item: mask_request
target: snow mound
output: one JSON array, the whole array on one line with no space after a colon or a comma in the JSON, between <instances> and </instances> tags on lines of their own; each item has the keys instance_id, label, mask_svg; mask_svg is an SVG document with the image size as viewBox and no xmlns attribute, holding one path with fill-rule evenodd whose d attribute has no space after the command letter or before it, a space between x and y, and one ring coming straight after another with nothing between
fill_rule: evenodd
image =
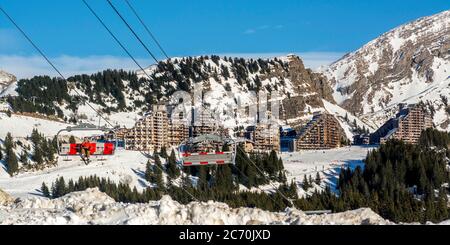
<instances>
[{"instance_id":1,"label":"snow mound","mask_svg":"<svg viewBox=\"0 0 450 245\"><path fill-rule=\"evenodd\" d=\"M145 204L128 204L118 203L108 196L97 189L90 189L82 192L71 193L61 198L52 200L34 197L26 199L14 204L0 208L0 224L21 224L34 225L52 224L75 225L86 224L99 225L106 224L129 225L257 225L307 225L311 224L318 225L332 225L391 224L369 209L363 209L337 214L308 216L304 212L294 209L288 209L284 212L276 213L250 208L231 209L228 205L211 201L206 203L193 202L186 205L179 204L168 196L164 196L160 201L156 201Z\"/></svg>"},{"instance_id":2,"label":"snow mound","mask_svg":"<svg viewBox=\"0 0 450 245\"><path fill-rule=\"evenodd\" d=\"M0 205L5 205L13 202L14 200L11 196L2 190L0 188Z\"/></svg>"}]
</instances>

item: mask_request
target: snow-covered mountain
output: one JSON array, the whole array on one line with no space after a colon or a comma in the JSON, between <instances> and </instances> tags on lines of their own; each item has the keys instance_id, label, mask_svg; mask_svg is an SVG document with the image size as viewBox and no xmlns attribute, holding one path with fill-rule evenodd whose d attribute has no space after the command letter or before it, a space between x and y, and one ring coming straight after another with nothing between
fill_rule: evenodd
<instances>
[{"instance_id":1,"label":"snow-covered mountain","mask_svg":"<svg viewBox=\"0 0 450 245\"><path fill-rule=\"evenodd\" d=\"M384 122L397 111L397 104L402 103L415 103L422 101L428 104L435 114L434 123L441 129L450 130L450 106L448 102L450 95L450 10L429 17L425 17L401 26L386 33L354 52L347 55L330 66L324 73L329 79L334 92L333 97L336 102L344 108L354 113L364 121L374 126L378 126Z\"/></svg>"},{"instance_id":2,"label":"snow-covered mountain","mask_svg":"<svg viewBox=\"0 0 450 245\"><path fill-rule=\"evenodd\" d=\"M61 198L52 200L36 197L28 198L6 206L0 206L0 224L29 225L73 225L88 224L109 225L113 224L120 225L270 225L365 225L370 224L379 225L392 223L384 219L369 209L364 209L327 215L318 215L308 216L304 212L294 209L288 209L284 212L274 213L253 208L245 208L231 209L228 205L211 201L206 203L193 202L186 205L182 205L172 200L169 196L165 196L159 201L151 202L147 204L129 204L117 203L110 197L96 189L90 189L83 192L71 193Z\"/></svg>"},{"instance_id":3,"label":"snow-covered mountain","mask_svg":"<svg viewBox=\"0 0 450 245\"><path fill-rule=\"evenodd\" d=\"M292 55L268 59L249 59L213 56L174 58L163 61L146 69L144 74L141 70L134 73L110 70L91 75L82 75L70 77L67 82L47 77L36 77L32 79L18 82L16 91L19 96L12 99L11 105L15 111L21 111L38 113L72 122L83 120L99 123L96 113L84 102L88 101L98 110L113 123L128 127L132 127L135 121L151 108L151 105L163 101L170 101L174 93L178 91L185 91L192 94L196 86L201 85L204 92L208 92L213 96L205 97L204 103L212 113L220 116L220 120L227 127L231 129L242 126L253 124L255 118L241 116L237 117L231 113L222 113L226 111L231 112L238 108L238 104L247 105L256 105L259 101L255 95L260 91L269 92L278 91L278 98L269 98L279 100L281 105L280 116L280 124L287 124L299 128L312 118L314 112L322 112L327 110L326 103L335 104L330 87L325 76L306 69L300 57ZM343 121L349 132L356 128L369 127L358 120L356 126ZM341 117L351 113L343 112ZM345 111L340 107L339 112ZM351 138L351 133L347 135Z\"/></svg>"},{"instance_id":4,"label":"snow-covered mountain","mask_svg":"<svg viewBox=\"0 0 450 245\"><path fill-rule=\"evenodd\" d=\"M236 110L239 102L245 105L259 103L251 96L252 92L258 93L260 91L269 92L276 91L280 94L278 98L282 107L280 115L282 122L294 126L300 126L311 118L314 112L326 110L322 99L334 103L331 89L328 85L325 77L306 68L300 57L293 55L265 60L261 59L255 60L251 59L218 57L219 56L188 58L173 58L148 68L145 73L141 71L137 71L139 78L145 78L149 75L153 78L163 78L165 86L161 91L170 97L172 90L183 90L192 92L194 85L202 85L206 92L212 92L213 96L204 101L212 112L222 112L228 107ZM251 119L247 118L235 118L225 115L221 119L229 128L244 125ZM188 69L192 69L194 74L189 74Z\"/></svg>"},{"instance_id":5,"label":"snow-covered mountain","mask_svg":"<svg viewBox=\"0 0 450 245\"><path fill-rule=\"evenodd\" d=\"M9 87L13 85L13 83L17 80L15 76L4 71L0 70L0 97L4 94Z\"/></svg>"}]
</instances>

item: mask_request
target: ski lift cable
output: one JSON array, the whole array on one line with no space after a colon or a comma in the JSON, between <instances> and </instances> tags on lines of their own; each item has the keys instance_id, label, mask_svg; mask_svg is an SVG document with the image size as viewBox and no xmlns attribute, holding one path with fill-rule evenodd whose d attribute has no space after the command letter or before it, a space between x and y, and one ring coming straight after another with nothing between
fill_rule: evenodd
<instances>
[{"instance_id":1,"label":"ski lift cable","mask_svg":"<svg viewBox=\"0 0 450 245\"><path fill-rule=\"evenodd\" d=\"M14 20L0 5L0 10L10 21L22 34L32 45L43 57L59 75L67 82L67 80L65 77L59 70L50 60L45 54L33 41ZM113 127L115 126L111 123L105 118L91 105L87 102L88 106L92 109L104 120ZM181 188L192 197L193 199L198 201L193 195L186 190L187 189ZM75 88L74 90L77 94L81 96L81 95ZM83 1L87 4L84 0Z\"/></svg>"},{"instance_id":2,"label":"ski lift cable","mask_svg":"<svg viewBox=\"0 0 450 245\"><path fill-rule=\"evenodd\" d=\"M134 57L130 52L117 37L106 24L95 11L86 1L87 0L82 0L86 6L90 11L96 18L100 23L107 31L111 36L127 54L140 69L147 77L150 80L152 80L151 76L150 76Z\"/></svg>"},{"instance_id":3,"label":"ski lift cable","mask_svg":"<svg viewBox=\"0 0 450 245\"><path fill-rule=\"evenodd\" d=\"M169 57L167 53L163 48L159 41L157 39L155 35L151 32L149 28L137 12L136 10L128 0L124 0L132 11L139 21L143 26L149 35L157 45L166 58L169 59Z\"/></svg>"},{"instance_id":4,"label":"ski lift cable","mask_svg":"<svg viewBox=\"0 0 450 245\"><path fill-rule=\"evenodd\" d=\"M107 0L108 3L114 11L120 18L128 28L133 34L135 37L155 61L158 65L159 62L155 55L151 52L147 46L137 34L131 26L125 19L119 11L110 0Z\"/></svg>"},{"instance_id":5,"label":"ski lift cable","mask_svg":"<svg viewBox=\"0 0 450 245\"><path fill-rule=\"evenodd\" d=\"M275 185L271 183L270 179L269 179L265 176L264 171L262 171L249 157L249 162L255 167L276 191L286 200L294 207L294 204L291 199L287 198ZM239 147L238 146L238 150L241 150L242 153L247 154Z\"/></svg>"},{"instance_id":6,"label":"ski lift cable","mask_svg":"<svg viewBox=\"0 0 450 245\"><path fill-rule=\"evenodd\" d=\"M83 1L88 8L97 19L110 34L115 40L135 62L141 69L144 73L146 73L149 78L150 78L143 68L139 65L131 54L112 32L98 15L90 6L85 0L83 0ZM194 197L191 193L181 186L180 188L184 190L193 200L198 201L200 201L198 199ZM155 164L155 166L164 172L165 171ZM142 154L145 156L147 156L147 154L141 151L141 155ZM167 178L172 181L172 179L171 177L167 175ZM115 9L111 2L108 1L114 9ZM158 62L156 58L154 57L157 62ZM118 11L117 12L119 15Z\"/></svg>"},{"instance_id":7,"label":"ski lift cable","mask_svg":"<svg viewBox=\"0 0 450 245\"><path fill-rule=\"evenodd\" d=\"M68 81L65 77L60 71L50 60L47 56L36 44L31 38L16 22L6 11L7 10L3 9L0 5L0 10L9 20L19 31L38 52L46 61L57 73L64 81L68 82ZM100 112L93 107L89 102L85 102L90 108L96 112L99 117L100 117L107 123L114 128L114 125L108 121L105 117L102 116ZM72 89L80 96L82 96L82 95L76 88Z\"/></svg>"},{"instance_id":8,"label":"ski lift cable","mask_svg":"<svg viewBox=\"0 0 450 245\"><path fill-rule=\"evenodd\" d=\"M95 11L86 1L87 0L82 0L86 6L97 19L113 38L130 57L149 78L150 80L150 77L142 67L131 54L128 50L118 39L111 30L100 17ZM191 193L181 186L180 188L184 190L193 200L198 201L200 201L198 199L194 197ZM146 153L141 151L141 154L148 157ZM155 165L156 166L162 171L164 172L164 170ZM173 179L169 176L166 176L171 180Z\"/></svg>"}]
</instances>

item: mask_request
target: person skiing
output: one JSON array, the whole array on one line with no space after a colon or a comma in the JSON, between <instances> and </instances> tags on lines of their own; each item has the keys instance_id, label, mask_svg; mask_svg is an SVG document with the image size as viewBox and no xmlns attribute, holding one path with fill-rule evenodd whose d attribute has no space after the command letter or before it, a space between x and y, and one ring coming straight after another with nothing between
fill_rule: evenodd
<instances>
[{"instance_id":1,"label":"person skiing","mask_svg":"<svg viewBox=\"0 0 450 245\"><path fill-rule=\"evenodd\" d=\"M89 163L90 153L91 144L88 138L85 138L82 144L81 145L81 153L82 157L88 161Z\"/></svg>"}]
</instances>

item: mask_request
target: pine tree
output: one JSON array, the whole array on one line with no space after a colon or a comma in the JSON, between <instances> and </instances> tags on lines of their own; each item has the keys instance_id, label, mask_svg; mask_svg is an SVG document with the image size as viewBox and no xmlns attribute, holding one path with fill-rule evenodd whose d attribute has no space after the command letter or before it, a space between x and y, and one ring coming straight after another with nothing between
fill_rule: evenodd
<instances>
[{"instance_id":1,"label":"pine tree","mask_svg":"<svg viewBox=\"0 0 450 245\"><path fill-rule=\"evenodd\" d=\"M445 189L441 188L440 188L439 193L438 202L437 206L438 204L439 219L447 219L449 218L448 201L447 195Z\"/></svg>"},{"instance_id":2,"label":"pine tree","mask_svg":"<svg viewBox=\"0 0 450 245\"><path fill-rule=\"evenodd\" d=\"M162 158L166 159L168 158L167 151L166 147L164 146L162 146L159 154Z\"/></svg>"},{"instance_id":3,"label":"pine tree","mask_svg":"<svg viewBox=\"0 0 450 245\"><path fill-rule=\"evenodd\" d=\"M25 165L29 164L28 163L28 154L25 149L20 156L19 161L23 163Z\"/></svg>"},{"instance_id":4,"label":"pine tree","mask_svg":"<svg viewBox=\"0 0 450 245\"><path fill-rule=\"evenodd\" d=\"M321 179L320 174L321 173L317 172L315 182L316 185L320 185L321 183Z\"/></svg>"},{"instance_id":5,"label":"pine tree","mask_svg":"<svg viewBox=\"0 0 450 245\"><path fill-rule=\"evenodd\" d=\"M306 192L310 187L310 185L307 177L305 174L304 179L302 183L302 187Z\"/></svg>"},{"instance_id":6,"label":"pine tree","mask_svg":"<svg viewBox=\"0 0 450 245\"><path fill-rule=\"evenodd\" d=\"M66 193L67 195L67 189L64 178L62 177L60 177L52 186L52 197L54 198L58 198L64 196Z\"/></svg>"},{"instance_id":7,"label":"pine tree","mask_svg":"<svg viewBox=\"0 0 450 245\"><path fill-rule=\"evenodd\" d=\"M150 182L153 180L154 173L152 172L154 172L152 164L151 164L149 160L146 165L145 175L145 179ZM160 157L157 157L154 159L158 158Z\"/></svg>"},{"instance_id":8,"label":"pine tree","mask_svg":"<svg viewBox=\"0 0 450 245\"><path fill-rule=\"evenodd\" d=\"M34 152L32 156L33 161L35 161L38 165L42 165L44 162L44 155L40 145L38 144L39 145L35 145Z\"/></svg>"},{"instance_id":9,"label":"pine tree","mask_svg":"<svg viewBox=\"0 0 450 245\"><path fill-rule=\"evenodd\" d=\"M33 129L31 137L31 141L32 141L34 147L34 151L32 157L33 161L34 161L39 165L43 164L44 162L44 152L42 148L43 148L43 141L45 141L38 131L37 129Z\"/></svg>"},{"instance_id":10,"label":"pine tree","mask_svg":"<svg viewBox=\"0 0 450 245\"><path fill-rule=\"evenodd\" d=\"M6 154L6 162L7 172L12 176L18 172L18 167L19 169L17 157L13 149L9 149Z\"/></svg>"},{"instance_id":11,"label":"pine tree","mask_svg":"<svg viewBox=\"0 0 450 245\"><path fill-rule=\"evenodd\" d=\"M50 193L49 189L45 183L46 182L43 182L41 188L42 195L45 197L50 198Z\"/></svg>"},{"instance_id":12,"label":"pine tree","mask_svg":"<svg viewBox=\"0 0 450 245\"><path fill-rule=\"evenodd\" d=\"M57 136L54 136L51 142L51 145L54 150L55 153L57 153L58 145L58 141Z\"/></svg>"},{"instance_id":13,"label":"pine tree","mask_svg":"<svg viewBox=\"0 0 450 245\"><path fill-rule=\"evenodd\" d=\"M289 196L293 199L298 199L298 195L297 184L293 181L292 181L290 186L289 189Z\"/></svg>"},{"instance_id":14,"label":"pine tree","mask_svg":"<svg viewBox=\"0 0 450 245\"><path fill-rule=\"evenodd\" d=\"M278 178L277 180L279 181L277 182L286 183L287 179L286 175L284 171L279 171Z\"/></svg>"},{"instance_id":15,"label":"pine tree","mask_svg":"<svg viewBox=\"0 0 450 245\"><path fill-rule=\"evenodd\" d=\"M11 133L7 133L7 136L5 137L4 144L5 148L5 152L7 152L12 149L15 148L14 145L13 139Z\"/></svg>"},{"instance_id":16,"label":"pine tree","mask_svg":"<svg viewBox=\"0 0 450 245\"><path fill-rule=\"evenodd\" d=\"M54 160L54 155L56 152L56 151L52 146L52 142L49 140L47 140L43 139L41 145L42 150L45 158L46 158L48 162L52 163Z\"/></svg>"},{"instance_id":17,"label":"pine tree","mask_svg":"<svg viewBox=\"0 0 450 245\"><path fill-rule=\"evenodd\" d=\"M207 190L208 186L209 188L208 178L207 180L208 171L207 166L200 166L199 169L199 178L198 187L203 191Z\"/></svg>"},{"instance_id":18,"label":"pine tree","mask_svg":"<svg viewBox=\"0 0 450 245\"><path fill-rule=\"evenodd\" d=\"M154 171L153 178L151 182L155 184L159 190L164 190L165 188L163 177L163 167L160 160L159 156L156 156L155 159L155 166Z\"/></svg>"},{"instance_id":19,"label":"pine tree","mask_svg":"<svg viewBox=\"0 0 450 245\"><path fill-rule=\"evenodd\" d=\"M168 159L167 168L167 173L172 179L176 178L180 176L180 170L177 165L176 157L175 152L176 151L172 150L171 154Z\"/></svg>"},{"instance_id":20,"label":"pine tree","mask_svg":"<svg viewBox=\"0 0 450 245\"><path fill-rule=\"evenodd\" d=\"M422 163L420 166L419 179L418 186L418 190L421 195L422 194L424 193L427 187L428 181L426 174L425 168L424 167Z\"/></svg>"},{"instance_id":21,"label":"pine tree","mask_svg":"<svg viewBox=\"0 0 450 245\"><path fill-rule=\"evenodd\" d=\"M231 169L229 165L222 165L217 167L216 175L215 179L217 180L215 182L216 188L222 191L228 192L233 191L235 187L233 182L233 178Z\"/></svg>"}]
</instances>

